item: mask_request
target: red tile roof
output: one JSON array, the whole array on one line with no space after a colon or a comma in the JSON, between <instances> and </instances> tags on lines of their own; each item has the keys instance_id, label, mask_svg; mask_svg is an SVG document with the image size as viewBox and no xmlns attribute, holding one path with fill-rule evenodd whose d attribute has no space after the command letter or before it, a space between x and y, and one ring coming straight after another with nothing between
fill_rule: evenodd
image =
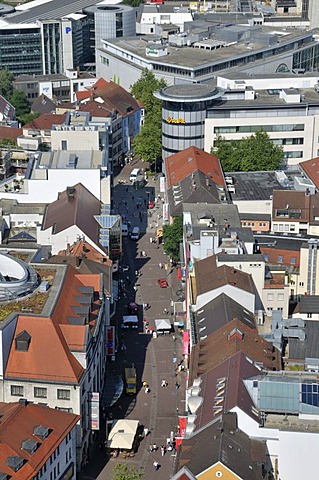
<instances>
[{"instance_id":1,"label":"red tile roof","mask_svg":"<svg viewBox=\"0 0 319 480\"><path fill-rule=\"evenodd\" d=\"M287 250L277 249L273 247L260 246L260 252L265 257L266 263L273 264L277 264L285 266L291 266L299 268L300 266L300 249L292 250Z\"/></svg>"},{"instance_id":2,"label":"red tile roof","mask_svg":"<svg viewBox=\"0 0 319 480\"><path fill-rule=\"evenodd\" d=\"M76 298L80 296L79 286L93 286L95 291L99 292L100 284L99 286L100 276L98 275L86 275L76 274L76 270L69 264L62 286L60 293L52 314L52 319L59 324L69 324L67 317L74 317L76 315L72 307L81 305Z\"/></svg>"},{"instance_id":3,"label":"red tile roof","mask_svg":"<svg viewBox=\"0 0 319 480\"><path fill-rule=\"evenodd\" d=\"M32 337L27 351L16 350L14 340L12 343L5 374L6 378L20 378L34 380L40 380L54 382L78 383L84 372L83 368L70 351L59 326L51 318L19 315L15 329L14 338L25 330Z\"/></svg>"},{"instance_id":4,"label":"red tile roof","mask_svg":"<svg viewBox=\"0 0 319 480\"><path fill-rule=\"evenodd\" d=\"M56 124L59 125L64 123L66 115L64 114L45 114L43 115L42 115L36 119L24 125L23 130L30 130L28 129L37 130L50 130L52 126Z\"/></svg>"},{"instance_id":5,"label":"red tile roof","mask_svg":"<svg viewBox=\"0 0 319 480\"><path fill-rule=\"evenodd\" d=\"M238 319L235 319L221 327L215 332L194 346L191 353L190 372L189 383L192 384L194 378L198 377L216 367L226 359L238 352L242 352L254 361L261 363L267 370L279 370L281 367L281 359L279 351L273 348L272 344L267 341L254 330L250 328Z\"/></svg>"},{"instance_id":6,"label":"red tile roof","mask_svg":"<svg viewBox=\"0 0 319 480\"><path fill-rule=\"evenodd\" d=\"M208 292L226 285L230 285L253 294L255 293L255 286L250 274L226 265L216 266L216 258L214 255L198 261L194 263L196 290L196 297L201 294Z\"/></svg>"},{"instance_id":7,"label":"red tile roof","mask_svg":"<svg viewBox=\"0 0 319 480\"><path fill-rule=\"evenodd\" d=\"M17 141L17 138L23 134L23 130L22 128L8 127L4 126L0 126L0 140L9 139L13 139L11 140Z\"/></svg>"},{"instance_id":8,"label":"red tile roof","mask_svg":"<svg viewBox=\"0 0 319 480\"><path fill-rule=\"evenodd\" d=\"M101 78L92 87L84 93L78 91L77 98L79 100L90 100L87 102L82 104L79 109L90 113L91 115L108 116L114 111L118 112L121 116L125 116L131 112L140 108L139 104L129 92L119 85L111 81L108 82ZM94 101L98 98L102 98L103 103Z\"/></svg>"},{"instance_id":9,"label":"red tile roof","mask_svg":"<svg viewBox=\"0 0 319 480\"><path fill-rule=\"evenodd\" d=\"M314 184L318 189L319 187L319 157L315 157L315 158L302 162L298 163L301 168L305 173L309 179L311 179Z\"/></svg>"},{"instance_id":10,"label":"red tile roof","mask_svg":"<svg viewBox=\"0 0 319 480\"><path fill-rule=\"evenodd\" d=\"M67 435L74 427L79 420L80 416L53 409L35 404L29 403L25 405L21 403L0 403L0 410L2 415L0 421L0 471L7 474L11 478L17 480L29 480L33 479ZM24 459L24 464L16 473L7 465L6 461L9 456L18 456ZM28 453L27 451L21 448L22 442L29 439L37 441L37 448L33 454ZM44 440L34 435L34 428L40 426L44 426L49 428L49 434Z\"/></svg>"},{"instance_id":11,"label":"red tile roof","mask_svg":"<svg viewBox=\"0 0 319 480\"><path fill-rule=\"evenodd\" d=\"M168 188L171 188L172 186L177 184L182 180L197 170L212 178L216 185L225 186L224 178L221 166L218 158L214 154L210 154L194 146L192 146L184 150L168 157L165 161L167 174Z\"/></svg>"}]
</instances>

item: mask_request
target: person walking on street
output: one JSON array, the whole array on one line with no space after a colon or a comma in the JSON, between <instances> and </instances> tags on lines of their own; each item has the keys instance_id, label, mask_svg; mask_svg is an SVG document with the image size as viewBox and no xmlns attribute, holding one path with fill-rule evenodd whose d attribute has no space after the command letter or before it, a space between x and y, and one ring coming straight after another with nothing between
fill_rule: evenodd
<instances>
[{"instance_id":1,"label":"person walking on street","mask_svg":"<svg viewBox=\"0 0 319 480\"><path fill-rule=\"evenodd\" d=\"M162 269L163 267L162 263L160 261L159 263L159 268Z\"/></svg>"},{"instance_id":2,"label":"person walking on street","mask_svg":"<svg viewBox=\"0 0 319 480\"><path fill-rule=\"evenodd\" d=\"M161 451L161 456L164 457L165 453L166 450L164 445L161 445L160 449Z\"/></svg>"},{"instance_id":3,"label":"person walking on street","mask_svg":"<svg viewBox=\"0 0 319 480\"><path fill-rule=\"evenodd\" d=\"M156 461L154 461L153 464L154 470L157 471L159 467L159 463Z\"/></svg>"},{"instance_id":4,"label":"person walking on street","mask_svg":"<svg viewBox=\"0 0 319 480\"><path fill-rule=\"evenodd\" d=\"M156 452L158 448L155 442L152 446L152 451L155 451Z\"/></svg>"},{"instance_id":5,"label":"person walking on street","mask_svg":"<svg viewBox=\"0 0 319 480\"><path fill-rule=\"evenodd\" d=\"M149 433L149 429L146 427L144 427L143 434L144 432L144 437L148 437L147 436Z\"/></svg>"}]
</instances>

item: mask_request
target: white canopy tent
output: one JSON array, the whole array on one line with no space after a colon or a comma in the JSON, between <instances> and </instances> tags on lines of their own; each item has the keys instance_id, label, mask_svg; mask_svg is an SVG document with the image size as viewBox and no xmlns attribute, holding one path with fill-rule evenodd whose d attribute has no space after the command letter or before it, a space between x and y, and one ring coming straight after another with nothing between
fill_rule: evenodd
<instances>
[{"instance_id":1,"label":"white canopy tent","mask_svg":"<svg viewBox=\"0 0 319 480\"><path fill-rule=\"evenodd\" d=\"M158 332L161 331L171 331L172 326L170 320L168 319L155 319L155 323L156 329Z\"/></svg>"},{"instance_id":2,"label":"white canopy tent","mask_svg":"<svg viewBox=\"0 0 319 480\"><path fill-rule=\"evenodd\" d=\"M117 449L115 448L130 450L133 446L135 436L138 428L139 422L136 420L128 420L122 419L124 420L119 420L115 421L111 430L109 434L107 443L108 447L112 449Z\"/></svg>"}]
</instances>

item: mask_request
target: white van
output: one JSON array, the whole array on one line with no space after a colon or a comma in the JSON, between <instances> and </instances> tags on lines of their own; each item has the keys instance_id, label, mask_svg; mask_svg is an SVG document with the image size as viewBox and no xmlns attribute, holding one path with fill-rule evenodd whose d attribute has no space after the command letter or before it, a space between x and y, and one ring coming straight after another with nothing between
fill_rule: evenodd
<instances>
[{"instance_id":1,"label":"white van","mask_svg":"<svg viewBox=\"0 0 319 480\"><path fill-rule=\"evenodd\" d=\"M123 223L122 226L122 235L123 237L127 237L129 232L128 227L128 225Z\"/></svg>"},{"instance_id":2,"label":"white van","mask_svg":"<svg viewBox=\"0 0 319 480\"><path fill-rule=\"evenodd\" d=\"M140 235L140 232L139 227L134 227L132 230L130 237L133 240L138 240Z\"/></svg>"},{"instance_id":3,"label":"white van","mask_svg":"<svg viewBox=\"0 0 319 480\"><path fill-rule=\"evenodd\" d=\"M130 181L132 182L136 181L138 176L140 173L140 169L136 168L134 169L133 169L130 175Z\"/></svg>"}]
</instances>

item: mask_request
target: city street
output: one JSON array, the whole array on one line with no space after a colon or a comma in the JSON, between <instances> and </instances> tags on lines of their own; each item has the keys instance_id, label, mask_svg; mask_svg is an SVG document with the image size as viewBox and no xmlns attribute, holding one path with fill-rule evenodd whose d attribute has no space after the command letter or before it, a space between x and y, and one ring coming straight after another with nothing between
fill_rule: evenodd
<instances>
[{"instance_id":1,"label":"city street","mask_svg":"<svg viewBox=\"0 0 319 480\"><path fill-rule=\"evenodd\" d=\"M113 191L113 212L117 211L126 217L126 222L130 222L130 232L134 226L140 227L141 237L137 242L128 237L123 239L124 245L124 253L121 265L126 269L117 275L123 282L124 290L111 323L117 326L119 345L116 362L108 364L108 371L123 376L124 368L134 365L137 371L137 380L138 392L136 396L128 396L124 393L111 410L114 419L124 418L137 420L150 431L146 438L142 440L134 457L125 459L121 457L108 459L102 444L106 437L105 425L102 425L100 433L93 450L89 464L81 473L79 478L85 480L93 479L106 480L111 479L111 471L117 463L127 462L145 473L145 479L156 478L167 480L172 476L175 458L171 451L162 456L160 448L155 452L150 452L150 444L165 445L170 437L178 434L178 414L185 411L185 373L176 371L179 362L183 361L182 350L182 335L177 330L173 333L155 338L149 333L145 333L145 319L151 329L155 330L155 319L169 318L173 324L172 302L177 300L176 293L182 286L177 277L177 269L171 269L169 258L164 254L162 246L153 242L156 234L156 228L161 225L162 204L161 200L156 201L154 209L148 210L148 202L158 198L159 181L150 180L144 188L136 191L128 181L131 169L142 166L134 164L125 166L115 180ZM128 315L127 302L136 302L139 307L139 331L126 330L123 334L120 327L123 315ZM161 288L157 282L159 278L165 278L168 283L168 288ZM142 386L143 381L148 382L151 392L147 394ZM154 473L153 463L156 459L160 468ZM149 304L150 308L143 312L143 304ZM163 379L167 382L167 387L160 386ZM118 184L119 179L128 182ZM141 257L143 250L146 255Z\"/></svg>"}]
</instances>

